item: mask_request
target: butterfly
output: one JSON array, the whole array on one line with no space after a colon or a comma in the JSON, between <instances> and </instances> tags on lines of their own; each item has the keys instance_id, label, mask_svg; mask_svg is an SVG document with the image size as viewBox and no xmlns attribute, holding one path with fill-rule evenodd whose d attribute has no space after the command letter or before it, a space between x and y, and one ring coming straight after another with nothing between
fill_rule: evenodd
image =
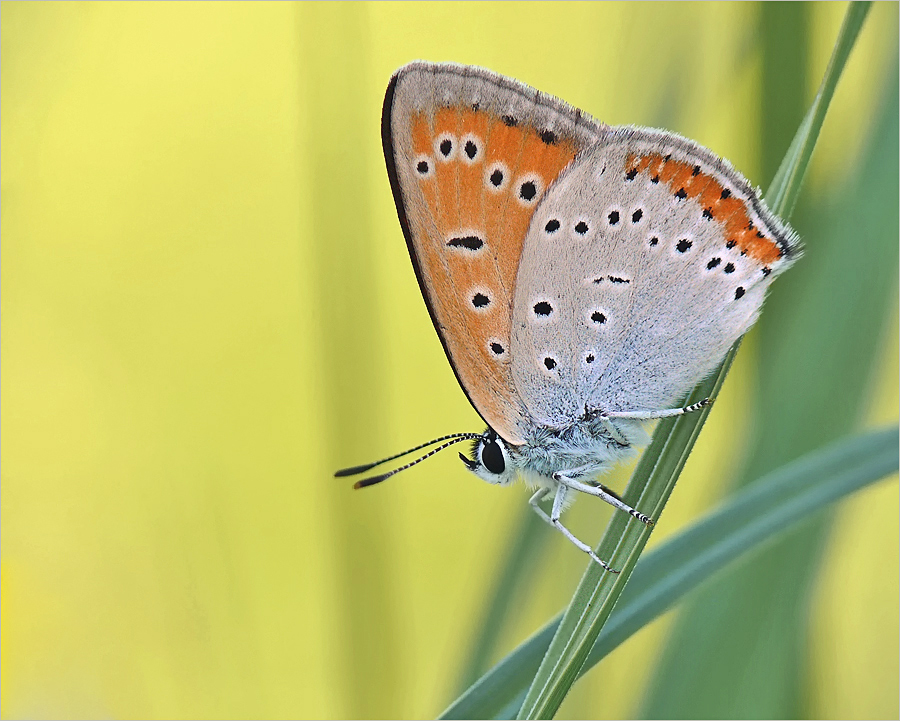
<instances>
[{"instance_id":1,"label":"butterfly","mask_svg":"<svg viewBox=\"0 0 900 721\"><path fill-rule=\"evenodd\" d=\"M608 571L615 571L561 522L561 514L579 492L598 497L648 525L653 522L595 479L649 441L646 422L699 410L708 400L684 408L674 405L717 366L733 343L754 324L771 281L799 256L799 237L767 208L757 191L726 161L688 139L663 130L606 126L563 102L506 77L478 67L417 61L400 68L390 80L383 107L382 136L387 170L401 226L426 305L459 384L488 428L482 433L460 433L440 438L381 461L338 471L339 476L354 475L430 446L427 454L392 471L357 482L356 488L376 484L457 442L473 440L471 456L459 454L466 468L489 483L507 485L520 478L536 490L529 501L537 514ZM549 514L539 504L552 497Z\"/></svg>"}]
</instances>

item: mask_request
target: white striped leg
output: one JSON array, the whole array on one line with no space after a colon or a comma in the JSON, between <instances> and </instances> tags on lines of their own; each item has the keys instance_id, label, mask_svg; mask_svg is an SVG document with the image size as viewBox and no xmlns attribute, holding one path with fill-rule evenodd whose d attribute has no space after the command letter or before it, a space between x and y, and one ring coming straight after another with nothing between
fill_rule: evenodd
<instances>
[{"instance_id":1,"label":"white striped leg","mask_svg":"<svg viewBox=\"0 0 900 721\"><path fill-rule=\"evenodd\" d=\"M618 430L607 415L601 415L600 417L601 421L609 434L616 442L623 446L628 446L630 445L628 441Z\"/></svg>"},{"instance_id":2,"label":"white striped leg","mask_svg":"<svg viewBox=\"0 0 900 721\"><path fill-rule=\"evenodd\" d=\"M549 516L538 504L545 498L550 490L545 488L538 490L529 501L530 505L540 518L557 529L571 542L582 551L586 553L597 563L606 570L613 573L619 572L608 565L595 554L592 548L578 539L561 523L560 518L566 495L567 490L565 486L560 485L557 489L552 510Z\"/></svg>"},{"instance_id":3,"label":"white striped leg","mask_svg":"<svg viewBox=\"0 0 900 721\"><path fill-rule=\"evenodd\" d=\"M710 398L706 398L697 403L681 408L652 411L605 411L601 413L601 417L642 420L650 420L678 416L697 411L711 404L712 400Z\"/></svg>"},{"instance_id":4,"label":"white striped leg","mask_svg":"<svg viewBox=\"0 0 900 721\"><path fill-rule=\"evenodd\" d=\"M568 489L562 485L558 485L552 508L550 518L551 523L576 546L591 557L596 562L607 571L614 573L618 573L618 571L612 568L597 556L591 547L577 538L561 523L560 519Z\"/></svg>"},{"instance_id":5,"label":"white striped leg","mask_svg":"<svg viewBox=\"0 0 900 721\"><path fill-rule=\"evenodd\" d=\"M601 484L589 485L575 479L568 475L569 472L558 472L553 474L553 478L563 486L600 498L614 507L624 511L647 525L653 526L655 521L625 503L616 493Z\"/></svg>"},{"instance_id":6,"label":"white striped leg","mask_svg":"<svg viewBox=\"0 0 900 721\"><path fill-rule=\"evenodd\" d=\"M535 492L529 500L529 503L539 517L550 525L555 527L549 516L538 504L546 497L550 490L546 488L542 488Z\"/></svg>"}]
</instances>

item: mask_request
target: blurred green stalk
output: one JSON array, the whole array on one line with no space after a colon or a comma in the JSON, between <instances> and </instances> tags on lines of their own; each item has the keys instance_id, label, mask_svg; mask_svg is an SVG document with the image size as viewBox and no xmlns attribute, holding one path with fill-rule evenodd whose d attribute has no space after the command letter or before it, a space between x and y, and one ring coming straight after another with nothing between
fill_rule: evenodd
<instances>
[{"instance_id":1,"label":"blurred green stalk","mask_svg":"<svg viewBox=\"0 0 900 721\"><path fill-rule=\"evenodd\" d=\"M826 506L898 470L898 430L896 426L832 444L775 471L724 503L721 507L641 558L617 605L591 651L579 675L583 675L611 651L674 604L683 595L728 565L758 551L761 547L805 522ZM496 665L442 714L442 718L511 718L521 706L527 688L561 620L560 614Z\"/></svg>"},{"instance_id":2,"label":"blurred green stalk","mask_svg":"<svg viewBox=\"0 0 900 721\"><path fill-rule=\"evenodd\" d=\"M609 574L591 563L574 595L521 707L518 719L552 718L580 673L590 651L625 585L652 530L618 513L612 519L597 549L597 554L622 570L620 574ZM659 517L709 412L707 407L703 412L664 421L660 424L629 483L624 495L626 502L647 512L654 518ZM768 203L775 213L786 216L787 203L796 199L821 123L814 120L827 110L828 103L864 20L869 4L851 4L822 84L818 100L810 111L811 121L803 123L797 133L802 139L792 145L782 165L785 180L773 189ZM717 374L694 390L684 402L693 403L707 396L714 398L720 389L737 349L737 343L726 357Z\"/></svg>"},{"instance_id":3,"label":"blurred green stalk","mask_svg":"<svg viewBox=\"0 0 900 721\"><path fill-rule=\"evenodd\" d=\"M736 484L741 486L809 450L857 429L864 415L887 313L895 301L898 224L898 117L897 74L889 78L866 150L858 161L856 176L843 178L813 207L801 202L799 209L807 235L807 254L772 296L759 326L759 417L767 419L755 432L745 471ZM728 717L749 718L803 717L807 670L809 666L808 618L818 571L822 567L831 518L827 515L748 565L728 573L700 591L677 619L640 715L647 717L686 718ZM888 6L877 6L876 12L889 12Z\"/></svg>"}]
</instances>

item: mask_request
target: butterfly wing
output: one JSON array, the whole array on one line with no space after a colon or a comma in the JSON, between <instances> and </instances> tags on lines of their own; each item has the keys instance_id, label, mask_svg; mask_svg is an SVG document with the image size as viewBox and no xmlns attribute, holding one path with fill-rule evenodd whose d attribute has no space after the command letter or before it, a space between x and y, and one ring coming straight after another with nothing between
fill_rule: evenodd
<instances>
[{"instance_id":1,"label":"butterfly wing","mask_svg":"<svg viewBox=\"0 0 900 721\"><path fill-rule=\"evenodd\" d=\"M510 443L521 443L530 422L514 387L511 327L513 295L522 249L531 218L548 188L579 151L596 142L601 127L571 107L494 73L466 66L415 62L400 69L391 80L385 99L382 124L384 152L397 210L424 298L451 365L471 403L488 424Z\"/></svg>"},{"instance_id":2,"label":"butterfly wing","mask_svg":"<svg viewBox=\"0 0 900 721\"><path fill-rule=\"evenodd\" d=\"M516 286L513 319L513 381L530 414L541 424L558 427L570 426L588 407L605 411L667 409L714 369L729 348L755 321L769 284L800 252L795 234L769 212L745 179L725 162L697 144L668 132L633 128L607 128L595 144L575 161L551 188L537 210L524 246Z\"/></svg>"}]
</instances>

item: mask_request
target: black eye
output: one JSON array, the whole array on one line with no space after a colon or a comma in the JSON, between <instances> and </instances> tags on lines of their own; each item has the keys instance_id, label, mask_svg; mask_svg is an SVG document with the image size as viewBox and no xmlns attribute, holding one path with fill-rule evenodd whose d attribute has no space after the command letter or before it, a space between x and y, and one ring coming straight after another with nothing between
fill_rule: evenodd
<instances>
[{"instance_id":1,"label":"black eye","mask_svg":"<svg viewBox=\"0 0 900 721\"><path fill-rule=\"evenodd\" d=\"M495 474L502 474L505 470L505 461L501 449L496 441L492 440L483 444L481 452L481 460L486 469Z\"/></svg>"}]
</instances>

